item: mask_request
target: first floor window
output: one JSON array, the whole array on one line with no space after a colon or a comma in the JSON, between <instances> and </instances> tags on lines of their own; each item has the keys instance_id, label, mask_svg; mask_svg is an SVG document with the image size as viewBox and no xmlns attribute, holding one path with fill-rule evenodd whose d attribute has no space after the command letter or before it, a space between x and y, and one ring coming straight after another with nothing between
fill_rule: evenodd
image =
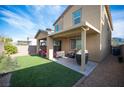
<instances>
[{"instance_id":1,"label":"first floor window","mask_svg":"<svg viewBox=\"0 0 124 93\"><path fill-rule=\"evenodd\" d=\"M81 39L71 39L71 49L81 49Z\"/></svg>"},{"instance_id":2,"label":"first floor window","mask_svg":"<svg viewBox=\"0 0 124 93\"><path fill-rule=\"evenodd\" d=\"M76 40L75 39L71 39L71 49L75 49L76 47Z\"/></svg>"},{"instance_id":3,"label":"first floor window","mask_svg":"<svg viewBox=\"0 0 124 93\"><path fill-rule=\"evenodd\" d=\"M78 39L76 41L76 49L81 49L81 41L82 40Z\"/></svg>"},{"instance_id":4,"label":"first floor window","mask_svg":"<svg viewBox=\"0 0 124 93\"><path fill-rule=\"evenodd\" d=\"M61 41L59 40L55 40L54 42L54 46L60 46L61 45Z\"/></svg>"}]
</instances>

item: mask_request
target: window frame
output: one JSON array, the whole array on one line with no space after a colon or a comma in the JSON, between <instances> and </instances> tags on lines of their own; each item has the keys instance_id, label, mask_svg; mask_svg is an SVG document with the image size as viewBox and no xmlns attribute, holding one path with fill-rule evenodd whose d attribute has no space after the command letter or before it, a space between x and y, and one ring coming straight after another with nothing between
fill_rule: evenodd
<instances>
[{"instance_id":1,"label":"window frame","mask_svg":"<svg viewBox=\"0 0 124 93\"><path fill-rule=\"evenodd\" d=\"M81 42L81 39L79 38L71 38L70 41L70 48L71 50L78 49L77 46L76 42L78 41L76 40L80 40ZM75 40L75 44L74 49L72 46L72 40ZM80 43L80 45L81 45L81 44ZM80 47L81 49L81 46Z\"/></svg>"},{"instance_id":2,"label":"window frame","mask_svg":"<svg viewBox=\"0 0 124 93\"><path fill-rule=\"evenodd\" d=\"M56 24L55 27L55 32L58 32L62 30L62 25L60 24ZM57 30L56 31L56 26L59 26L57 28L59 29Z\"/></svg>"},{"instance_id":3,"label":"window frame","mask_svg":"<svg viewBox=\"0 0 124 93\"><path fill-rule=\"evenodd\" d=\"M75 49L76 47L76 39L70 39L70 49L72 49L72 50ZM73 48L72 44L72 40L75 40L75 44L74 48Z\"/></svg>"},{"instance_id":4,"label":"window frame","mask_svg":"<svg viewBox=\"0 0 124 93\"><path fill-rule=\"evenodd\" d=\"M59 30L59 25L57 23L55 26L55 31L58 32Z\"/></svg>"},{"instance_id":5,"label":"window frame","mask_svg":"<svg viewBox=\"0 0 124 93\"><path fill-rule=\"evenodd\" d=\"M82 13L82 9L81 8L73 12L72 13L72 21L73 25L76 25L81 23ZM78 11L80 11L80 16L77 16L75 19L74 17L74 13ZM75 24L75 20L77 19L80 18L80 22Z\"/></svg>"}]
</instances>

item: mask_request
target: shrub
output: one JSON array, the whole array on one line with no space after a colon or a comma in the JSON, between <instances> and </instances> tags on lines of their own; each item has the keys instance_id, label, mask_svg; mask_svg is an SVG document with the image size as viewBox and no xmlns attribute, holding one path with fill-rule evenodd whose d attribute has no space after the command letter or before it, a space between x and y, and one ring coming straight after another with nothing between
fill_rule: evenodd
<instances>
[{"instance_id":1,"label":"shrub","mask_svg":"<svg viewBox=\"0 0 124 93\"><path fill-rule=\"evenodd\" d=\"M12 45L13 44L6 44L4 47L7 54L9 54L9 55L17 53L17 47Z\"/></svg>"},{"instance_id":2,"label":"shrub","mask_svg":"<svg viewBox=\"0 0 124 93\"><path fill-rule=\"evenodd\" d=\"M13 69L16 69L18 67L17 62L17 60L14 60L9 57L10 56L6 56L3 54L1 55L0 56L0 74L10 72L15 70Z\"/></svg>"}]
</instances>

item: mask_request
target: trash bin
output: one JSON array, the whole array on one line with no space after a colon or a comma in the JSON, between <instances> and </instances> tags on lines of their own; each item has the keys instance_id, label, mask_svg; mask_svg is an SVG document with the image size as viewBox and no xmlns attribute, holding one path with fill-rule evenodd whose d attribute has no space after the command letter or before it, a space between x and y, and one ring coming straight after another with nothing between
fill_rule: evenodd
<instances>
[{"instance_id":1,"label":"trash bin","mask_svg":"<svg viewBox=\"0 0 124 93\"><path fill-rule=\"evenodd\" d=\"M76 54L76 60L77 64L81 65L81 50L79 50ZM85 50L85 64L89 63L88 62L88 55L89 55L87 50Z\"/></svg>"},{"instance_id":2,"label":"trash bin","mask_svg":"<svg viewBox=\"0 0 124 93\"><path fill-rule=\"evenodd\" d=\"M121 51L120 47L112 47L112 55L117 56L118 56L122 53L120 53Z\"/></svg>"},{"instance_id":3,"label":"trash bin","mask_svg":"<svg viewBox=\"0 0 124 93\"><path fill-rule=\"evenodd\" d=\"M124 61L123 57L121 56L118 57L118 62L121 63L123 63Z\"/></svg>"}]
</instances>

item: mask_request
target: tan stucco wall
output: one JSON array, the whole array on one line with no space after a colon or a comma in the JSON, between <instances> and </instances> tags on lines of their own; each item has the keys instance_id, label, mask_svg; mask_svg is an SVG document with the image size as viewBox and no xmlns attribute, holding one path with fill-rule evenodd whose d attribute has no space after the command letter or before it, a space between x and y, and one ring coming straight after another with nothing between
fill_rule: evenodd
<instances>
[{"instance_id":1,"label":"tan stucco wall","mask_svg":"<svg viewBox=\"0 0 124 93\"><path fill-rule=\"evenodd\" d=\"M100 35L98 34L87 34L86 41L86 49L88 50L89 54L89 60L93 61L97 61L97 63L100 59Z\"/></svg>"},{"instance_id":2,"label":"tan stucco wall","mask_svg":"<svg viewBox=\"0 0 124 93\"><path fill-rule=\"evenodd\" d=\"M71 7L69 11L65 13L65 14L63 18L63 29L66 29L72 26L73 26L72 15L72 13L76 11L77 10L81 9L82 10L81 8L83 7L80 5L77 6L75 6Z\"/></svg>"},{"instance_id":3,"label":"tan stucco wall","mask_svg":"<svg viewBox=\"0 0 124 93\"><path fill-rule=\"evenodd\" d=\"M87 5L83 6L84 20L91 24L93 26L97 29L100 30L100 14L101 10L100 12L100 6L98 5Z\"/></svg>"},{"instance_id":4,"label":"tan stucco wall","mask_svg":"<svg viewBox=\"0 0 124 93\"><path fill-rule=\"evenodd\" d=\"M53 39L51 37L47 37L47 59L48 57L51 61L53 58Z\"/></svg>"},{"instance_id":5,"label":"tan stucco wall","mask_svg":"<svg viewBox=\"0 0 124 93\"><path fill-rule=\"evenodd\" d=\"M74 26L76 25L73 25L72 17L72 13L77 10L81 9L81 23L80 24L84 23L86 21L92 25L99 30L100 28L100 15L101 11L100 10L100 6L98 5L74 5L76 6L72 6L59 20L56 24L62 24L63 30L67 30L66 29Z\"/></svg>"},{"instance_id":6,"label":"tan stucco wall","mask_svg":"<svg viewBox=\"0 0 124 93\"><path fill-rule=\"evenodd\" d=\"M68 53L69 49L70 51L70 46L69 45L70 39L68 38L64 39L62 39L62 50L66 52L64 53Z\"/></svg>"},{"instance_id":7,"label":"tan stucco wall","mask_svg":"<svg viewBox=\"0 0 124 93\"><path fill-rule=\"evenodd\" d=\"M63 29L63 30L67 29L73 26L72 17L72 13L77 10L81 9L81 13L85 14L83 12L82 6L83 7L82 5L75 5L77 6L72 6L69 10L69 11L64 14L59 20L56 24L62 24L63 26L62 25ZM82 20L84 19L82 15L81 18L82 16ZM83 21L81 21L81 22L82 22Z\"/></svg>"},{"instance_id":8,"label":"tan stucco wall","mask_svg":"<svg viewBox=\"0 0 124 93\"><path fill-rule=\"evenodd\" d=\"M101 40L100 38L101 42L100 40L101 44L101 62L103 60L110 54L111 50L110 47L111 49L111 32L109 28L108 22L105 16L104 18L104 24L102 24L102 31L100 35L101 35Z\"/></svg>"}]
</instances>

